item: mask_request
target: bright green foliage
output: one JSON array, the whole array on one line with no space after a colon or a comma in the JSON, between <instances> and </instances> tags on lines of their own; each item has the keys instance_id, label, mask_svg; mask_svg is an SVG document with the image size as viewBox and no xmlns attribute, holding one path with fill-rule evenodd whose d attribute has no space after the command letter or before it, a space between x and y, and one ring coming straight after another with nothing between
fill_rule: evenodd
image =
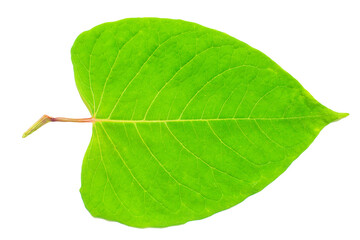
<instances>
[{"instance_id":1,"label":"bright green foliage","mask_svg":"<svg viewBox=\"0 0 360 240\"><path fill-rule=\"evenodd\" d=\"M92 138L83 162L81 194L86 207L93 216L120 222L134 227L162 227L181 224L191 220L201 219L238 204L249 196L261 190L275 179L308 147L324 126L347 115L334 112L319 103L292 77L264 54L242 42L223 33L192 23L179 20L139 18L103 24L81 34L75 42L71 52L77 87L87 107L95 119Z\"/></svg>"}]
</instances>

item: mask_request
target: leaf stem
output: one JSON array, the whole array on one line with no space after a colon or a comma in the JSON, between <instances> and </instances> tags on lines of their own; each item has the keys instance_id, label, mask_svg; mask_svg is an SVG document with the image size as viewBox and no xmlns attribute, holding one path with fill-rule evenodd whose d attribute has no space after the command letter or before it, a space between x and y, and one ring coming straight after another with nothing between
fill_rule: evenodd
<instances>
[{"instance_id":1,"label":"leaf stem","mask_svg":"<svg viewBox=\"0 0 360 240\"><path fill-rule=\"evenodd\" d=\"M26 137L37 130L38 129L49 122L80 122L78 123L85 122L93 122L96 120L93 118L74 118L56 117L51 117L47 115L43 115L40 119L33 124L22 136L24 138Z\"/></svg>"}]
</instances>

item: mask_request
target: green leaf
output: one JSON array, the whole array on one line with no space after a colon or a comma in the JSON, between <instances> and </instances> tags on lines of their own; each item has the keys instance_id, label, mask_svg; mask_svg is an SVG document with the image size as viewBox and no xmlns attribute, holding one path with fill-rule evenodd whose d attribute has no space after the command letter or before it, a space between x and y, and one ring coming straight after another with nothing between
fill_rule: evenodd
<instances>
[{"instance_id":1,"label":"green leaf","mask_svg":"<svg viewBox=\"0 0 360 240\"><path fill-rule=\"evenodd\" d=\"M330 110L315 100L297 81L263 53L228 35L193 23L178 20L147 18L137 18L102 24L81 34L74 43L71 53L77 87L84 102L93 117L93 134L83 162L81 194L86 207L93 216L119 222L136 227L162 227L180 224L193 220L201 219L238 204L249 196L261 190L275 179L308 147L324 126L347 115Z\"/></svg>"}]
</instances>

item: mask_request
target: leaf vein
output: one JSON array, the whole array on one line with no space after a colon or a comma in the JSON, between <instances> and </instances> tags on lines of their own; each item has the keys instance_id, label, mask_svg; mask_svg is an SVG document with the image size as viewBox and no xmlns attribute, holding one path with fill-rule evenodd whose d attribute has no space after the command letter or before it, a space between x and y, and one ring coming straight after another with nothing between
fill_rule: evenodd
<instances>
[{"instance_id":1,"label":"leaf vein","mask_svg":"<svg viewBox=\"0 0 360 240\"><path fill-rule=\"evenodd\" d=\"M190 104L201 91L203 89L210 83L218 77L224 74L229 71L242 67L253 67L257 68L255 66L247 65L241 65L227 69L213 77L208 81L199 89L197 91L191 98L187 103L180 114L179 118L177 119L182 119L183 114Z\"/></svg>"},{"instance_id":2,"label":"leaf vein","mask_svg":"<svg viewBox=\"0 0 360 240\"><path fill-rule=\"evenodd\" d=\"M113 186L109 178L109 176L105 163L104 163L102 154L101 147L99 139L98 133L96 129L97 128L94 128L96 133L97 139L99 150L100 156L100 160L104 168L106 175L107 179L107 183L108 181L110 185L119 203L123 206L130 212L129 208L122 202L124 201L121 201L118 195L113 187Z\"/></svg>"},{"instance_id":3,"label":"leaf vein","mask_svg":"<svg viewBox=\"0 0 360 240\"><path fill-rule=\"evenodd\" d=\"M255 122L261 133L268 139L273 143L278 146L282 148L286 148L284 146L278 143L271 138L261 127L258 123L256 119Z\"/></svg>"},{"instance_id":4,"label":"leaf vein","mask_svg":"<svg viewBox=\"0 0 360 240\"><path fill-rule=\"evenodd\" d=\"M159 95L162 91L181 71L182 70L189 64L192 63L192 62L195 58L208 51L215 48L220 48L226 46L233 46L228 44L229 45L223 45L216 47L209 47L205 49L199 53L197 53L189 60L175 72L175 73L161 88L157 93L149 105L146 111L143 119L145 120L149 111Z\"/></svg>"},{"instance_id":5,"label":"leaf vein","mask_svg":"<svg viewBox=\"0 0 360 240\"><path fill-rule=\"evenodd\" d=\"M253 165L260 165L262 164L257 164L252 161L250 161L250 160L246 158L237 151L227 144L219 137L211 126L211 125L208 121L207 123L211 131L222 144L226 147L232 151L237 155L246 161Z\"/></svg>"},{"instance_id":6,"label":"leaf vein","mask_svg":"<svg viewBox=\"0 0 360 240\"><path fill-rule=\"evenodd\" d=\"M129 86L133 81L139 74L143 68L147 63L149 60L160 47L168 41L183 34L190 32L193 32L191 31L187 31L180 33L172 36L168 38L157 46L149 56L146 61L142 64L140 68L134 76L128 83L120 95L115 104L108 117L108 119L110 119L120 100L126 91Z\"/></svg>"},{"instance_id":7,"label":"leaf vein","mask_svg":"<svg viewBox=\"0 0 360 240\"><path fill-rule=\"evenodd\" d=\"M113 146L114 149L117 153L122 162L125 166L129 172L132 177L135 181L142 189L144 192L145 193L149 195L153 200L157 202L165 208L167 208L164 204L157 199L146 189L144 187L138 180L134 175L130 168L128 166L118 150L116 146L109 135L108 134L104 126L100 122L101 127L103 128L104 132L109 140Z\"/></svg>"},{"instance_id":8,"label":"leaf vein","mask_svg":"<svg viewBox=\"0 0 360 240\"><path fill-rule=\"evenodd\" d=\"M107 76L103 87L102 92L99 103L98 107L94 115L95 117L99 110L101 105L104 93L105 87L106 89L107 82L110 76L117 61L122 49L133 39L138 35L139 31L138 31L128 40L123 44L119 50L118 49L117 55L112 65L108 75Z\"/></svg>"},{"instance_id":9,"label":"leaf vein","mask_svg":"<svg viewBox=\"0 0 360 240\"><path fill-rule=\"evenodd\" d=\"M244 180L234 176L213 166L211 165L207 162L198 156L194 153L188 148L185 146L183 142L179 140L173 132L172 132L167 123L165 123L165 125L170 133L173 137L182 147L184 149L196 158L203 162L206 165L210 168L226 175L239 181L244 182Z\"/></svg>"},{"instance_id":10,"label":"leaf vein","mask_svg":"<svg viewBox=\"0 0 360 240\"><path fill-rule=\"evenodd\" d=\"M139 136L141 140L151 155L157 162L164 171L179 185L183 186L188 189L198 194L207 199L212 200L205 196L200 192L178 181L165 167L161 162L153 153L142 137L139 131L137 125L136 127L136 123L134 123L134 125Z\"/></svg>"}]
</instances>

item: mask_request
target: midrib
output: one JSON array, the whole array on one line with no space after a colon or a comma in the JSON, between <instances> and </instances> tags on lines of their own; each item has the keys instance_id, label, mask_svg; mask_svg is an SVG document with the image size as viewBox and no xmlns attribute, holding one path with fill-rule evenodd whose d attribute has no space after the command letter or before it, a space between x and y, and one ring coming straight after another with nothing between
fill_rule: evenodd
<instances>
[{"instance_id":1,"label":"midrib","mask_svg":"<svg viewBox=\"0 0 360 240\"><path fill-rule=\"evenodd\" d=\"M95 118L94 117L93 122L103 122L124 123L158 123L179 122L200 122L221 121L244 121L265 120L294 120L299 119L318 118L323 117L329 115L314 115L312 116L302 116L290 117L268 118L253 118L255 117L247 118L225 118L203 119L175 119L153 120L133 120L111 119L103 119Z\"/></svg>"}]
</instances>

